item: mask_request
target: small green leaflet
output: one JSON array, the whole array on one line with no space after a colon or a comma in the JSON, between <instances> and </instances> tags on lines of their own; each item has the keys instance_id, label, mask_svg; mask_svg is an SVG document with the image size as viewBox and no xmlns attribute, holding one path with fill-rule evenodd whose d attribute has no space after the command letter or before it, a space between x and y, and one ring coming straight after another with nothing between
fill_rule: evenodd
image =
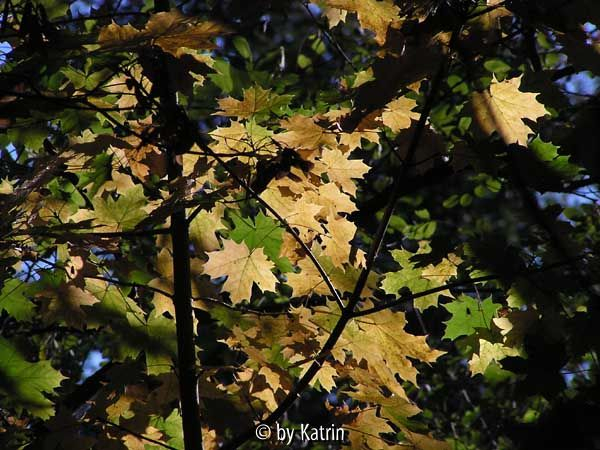
<instances>
[{"instance_id":1,"label":"small green leaflet","mask_svg":"<svg viewBox=\"0 0 600 450\"><path fill-rule=\"evenodd\" d=\"M232 215L232 220L234 224L234 228L230 234L230 238L239 244L243 241L251 251L258 247L263 248L264 253L270 260L274 262L279 270L284 273L293 271L293 267L287 258L280 258L279 255L282 243L283 228L273 219L259 212L254 221L250 218L242 217L238 215Z\"/></svg>"},{"instance_id":2,"label":"small green leaflet","mask_svg":"<svg viewBox=\"0 0 600 450\"><path fill-rule=\"evenodd\" d=\"M454 301L443 306L452 314L452 318L446 322L446 330L444 338L453 340L460 336L473 334L477 328L484 328L489 329L491 321L501 305L493 303L491 297L480 302L476 299L465 295L462 295Z\"/></svg>"},{"instance_id":3,"label":"small green leaflet","mask_svg":"<svg viewBox=\"0 0 600 450\"><path fill-rule=\"evenodd\" d=\"M28 321L33 317L35 305L29 300L28 296L34 294L37 290L37 286L33 284L25 282L17 278L6 281L0 293L0 313L3 309L12 317L19 321Z\"/></svg>"},{"instance_id":4,"label":"small green leaflet","mask_svg":"<svg viewBox=\"0 0 600 450\"><path fill-rule=\"evenodd\" d=\"M22 408L27 410L34 415L43 419L49 419L54 413L53 403L43 394L51 394L65 377L51 366L50 361L41 361L34 363L26 361L13 344L4 338L0 338L0 396L3 407L14 407L20 415Z\"/></svg>"}]
</instances>

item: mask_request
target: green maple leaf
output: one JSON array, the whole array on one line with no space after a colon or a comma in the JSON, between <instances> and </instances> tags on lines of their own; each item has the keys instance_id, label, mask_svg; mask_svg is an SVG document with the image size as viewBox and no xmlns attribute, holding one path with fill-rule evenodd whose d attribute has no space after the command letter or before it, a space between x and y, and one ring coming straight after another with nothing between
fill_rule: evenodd
<instances>
[{"instance_id":1,"label":"green maple leaf","mask_svg":"<svg viewBox=\"0 0 600 450\"><path fill-rule=\"evenodd\" d=\"M491 297L480 302L476 299L465 295L462 295L452 302L443 306L452 314L452 318L446 322L446 330L444 338L449 339L454 339L460 336L473 334L477 328L484 328L489 329L490 323L500 306L493 303Z\"/></svg>"},{"instance_id":2,"label":"green maple leaf","mask_svg":"<svg viewBox=\"0 0 600 450\"><path fill-rule=\"evenodd\" d=\"M143 310L131 299L127 296L128 290L96 280L88 280L85 288L101 301L85 309L89 318L88 325L95 327L109 324L116 335L120 336L118 343L119 354L117 359L135 358L144 350L146 358L148 374L158 374L170 371L173 365L172 361L176 354L176 336L175 321L161 315L157 316L151 314L146 320Z\"/></svg>"},{"instance_id":3,"label":"green maple leaf","mask_svg":"<svg viewBox=\"0 0 600 450\"><path fill-rule=\"evenodd\" d=\"M382 288L387 294L396 295L404 288L408 288L414 295L418 293L442 286L451 277L456 275L456 266L462 261L454 255L448 255L449 259L445 258L435 266L431 264L425 267L415 267L415 263L411 262L410 258L415 255L405 250L395 250L391 252L393 257L402 267L399 271L387 273L381 285ZM453 296L447 289L446 291L439 292L416 298L414 302L416 308L423 310L431 306L437 306L439 295Z\"/></svg>"},{"instance_id":4,"label":"green maple leaf","mask_svg":"<svg viewBox=\"0 0 600 450\"><path fill-rule=\"evenodd\" d=\"M178 449L183 449L184 445L182 427L182 419L178 409L174 409L167 418L159 416L152 416L150 424L162 432L168 439L167 444ZM153 446L146 444L146 449L151 450L161 450L161 447Z\"/></svg>"},{"instance_id":5,"label":"green maple leaf","mask_svg":"<svg viewBox=\"0 0 600 450\"><path fill-rule=\"evenodd\" d=\"M112 230L119 231L131 229L141 221L147 217L147 213L142 208L148 204L141 185L137 185L127 190L123 191L116 201L111 196L106 199L98 197L92 200L95 212L94 217L96 222L103 224L108 231Z\"/></svg>"},{"instance_id":6,"label":"green maple leaf","mask_svg":"<svg viewBox=\"0 0 600 450\"><path fill-rule=\"evenodd\" d=\"M24 409L28 410L31 414L46 420L54 414L53 402L43 394L51 394L65 377L51 366L50 361L40 361L35 363L27 362L13 344L4 338L0 338L0 397L4 397L1 404L15 408L19 412Z\"/></svg>"},{"instance_id":7,"label":"green maple leaf","mask_svg":"<svg viewBox=\"0 0 600 450\"><path fill-rule=\"evenodd\" d=\"M0 292L0 311L4 310L12 317L19 321L26 321L31 320L34 314L35 305L30 300L27 296L34 294L37 290L37 286L15 278L7 281Z\"/></svg>"},{"instance_id":8,"label":"green maple leaf","mask_svg":"<svg viewBox=\"0 0 600 450\"><path fill-rule=\"evenodd\" d=\"M177 353L177 343L175 321L161 315L155 317L152 313L146 322L144 330L147 336L145 350L148 374L155 375L171 371L173 366L173 361L176 357Z\"/></svg>"},{"instance_id":9,"label":"green maple leaf","mask_svg":"<svg viewBox=\"0 0 600 450\"><path fill-rule=\"evenodd\" d=\"M278 269L282 272L289 272L293 270L291 263L285 258L280 258L279 254L283 240L282 236L284 230L275 220L259 212L254 221L250 218L242 217L238 215L234 215L232 219L234 227L230 234L230 238L239 244L243 241L248 246L249 250L253 250L257 248L262 248L266 256L275 263Z\"/></svg>"}]
</instances>

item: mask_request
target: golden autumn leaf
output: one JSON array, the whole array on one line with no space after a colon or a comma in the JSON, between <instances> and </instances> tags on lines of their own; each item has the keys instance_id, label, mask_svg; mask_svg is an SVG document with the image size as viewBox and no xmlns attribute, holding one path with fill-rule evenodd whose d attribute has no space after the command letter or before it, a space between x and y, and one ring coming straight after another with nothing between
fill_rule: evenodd
<instances>
[{"instance_id":1,"label":"golden autumn leaf","mask_svg":"<svg viewBox=\"0 0 600 450\"><path fill-rule=\"evenodd\" d=\"M479 354L473 354L472 358L469 362L469 368L471 371L472 376L479 374L484 374L487 368L492 362L496 362L508 356L517 356L521 353L516 348L508 347L501 343L492 343L486 340L479 339Z\"/></svg>"},{"instance_id":2,"label":"golden autumn leaf","mask_svg":"<svg viewBox=\"0 0 600 450\"><path fill-rule=\"evenodd\" d=\"M275 135L274 139L284 145L291 148L310 149L316 149L323 145L334 147L336 144L335 135L327 130L321 127L314 122L313 118L300 115L296 115L281 122L281 126L286 132Z\"/></svg>"},{"instance_id":3,"label":"golden autumn leaf","mask_svg":"<svg viewBox=\"0 0 600 450\"><path fill-rule=\"evenodd\" d=\"M301 269L300 273L293 273L287 274L287 279L286 284L292 287L294 297L300 297L314 293L322 295L330 295L331 293L315 266L308 258L306 258L299 261L298 265Z\"/></svg>"},{"instance_id":4,"label":"golden autumn leaf","mask_svg":"<svg viewBox=\"0 0 600 450\"><path fill-rule=\"evenodd\" d=\"M121 26L113 23L101 29L98 38L98 42L101 47L123 49L144 44L158 46L164 51L177 57L184 53L180 49L186 48L199 49L210 49L216 47L210 39L228 32L223 25L210 21L195 23L189 18L176 11L158 13L151 16L143 30L139 30L128 24Z\"/></svg>"},{"instance_id":5,"label":"golden autumn leaf","mask_svg":"<svg viewBox=\"0 0 600 450\"><path fill-rule=\"evenodd\" d=\"M417 433L412 431L403 424L395 423L400 428L406 439L406 443L400 444L401 448L410 448L416 450L449 450L454 449L447 442L438 440L429 435Z\"/></svg>"},{"instance_id":6,"label":"golden autumn leaf","mask_svg":"<svg viewBox=\"0 0 600 450\"><path fill-rule=\"evenodd\" d=\"M328 233L322 236L323 244L323 254L330 257L334 265L338 267L349 260L350 254L352 247L350 242L354 237L357 227L351 222L344 218L339 218L334 220L330 220L327 225Z\"/></svg>"},{"instance_id":7,"label":"golden autumn leaf","mask_svg":"<svg viewBox=\"0 0 600 450\"><path fill-rule=\"evenodd\" d=\"M403 330L407 323L404 313L387 310L383 310L366 316L354 319L347 324L340 338L330 353L339 362L344 364L347 357L347 351L351 353L354 360L359 363L366 362L369 371L374 371L379 374L383 374L389 370L394 374L398 374L401 379L417 385L416 378L418 371L412 364L411 359L427 362L434 362L437 358L445 353L431 348L427 344L425 336L415 336ZM315 307L311 314L307 314L302 320L309 328L311 323L316 332L324 331L319 338L323 343L327 338L329 333L337 323L338 316L321 307ZM365 301L365 308L372 307L372 301Z\"/></svg>"},{"instance_id":8,"label":"golden autumn leaf","mask_svg":"<svg viewBox=\"0 0 600 450\"><path fill-rule=\"evenodd\" d=\"M222 220L224 212L224 208L221 203L217 203L210 211L202 210L196 215L190 223L190 228L189 230L190 238L193 243L196 250L207 252L219 249L219 242L215 233L217 230L225 228Z\"/></svg>"},{"instance_id":9,"label":"golden autumn leaf","mask_svg":"<svg viewBox=\"0 0 600 450\"><path fill-rule=\"evenodd\" d=\"M244 162L253 161L256 156L265 155L269 155L275 152L276 148L272 138L273 133L269 130L257 124L251 120L244 124L237 121L232 121L229 127L218 127L209 134L216 141L210 146L216 153L224 155L230 154L233 156L238 155ZM249 156L242 156L247 153Z\"/></svg>"},{"instance_id":10,"label":"golden autumn leaf","mask_svg":"<svg viewBox=\"0 0 600 450\"><path fill-rule=\"evenodd\" d=\"M348 133L344 132L340 133L340 149L344 150L344 147L351 151L358 147L361 147L361 139L365 139L376 144L379 143L379 129L381 125L381 122L377 116L379 111L375 111L363 118L352 132Z\"/></svg>"},{"instance_id":11,"label":"golden autumn leaf","mask_svg":"<svg viewBox=\"0 0 600 450\"><path fill-rule=\"evenodd\" d=\"M213 115L237 117L241 119L250 117L261 112L267 112L271 110L276 111L280 108L288 103L291 99L290 95L281 96L274 93L269 89L264 89L257 85L243 90L243 99L242 101L229 97L218 100L220 110Z\"/></svg>"},{"instance_id":12,"label":"golden autumn leaf","mask_svg":"<svg viewBox=\"0 0 600 450\"><path fill-rule=\"evenodd\" d=\"M310 199L306 194L302 195L285 195L275 182L271 182L266 190L260 196L266 202L283 218L293 227L296 228L300 236L306 240L310 237L322 232L322 225L318 220L318 216L322 208L320 205L312 203Z\"/></svg>"},{"instance_id":13,"label":"golden autumn leaf","mask_svg":"<svg viewBox=\"0 0 600 450\"><path fill-rule=\"evenodd\" d=\"M117 189L122 193L116 200L110 195L105 198L97 196L91 201L94 207L94 211L82 209L75 215L71 217L76 220L84 220L93 219L93 225L97 231L120 231L134 228L142 220L147 217L147 213L142 209L147 205L148 201L144 194L142 185L135 185L124 189Z\"/></svg>"},{"instance_id":14,"label":"golden autumn leaf","mask_svg":"<svg viewBox=\"0 0 600 450\"><path fill-rule=\"evenodd\" d=\"M351 213L357 209L355 204L350 198L350 196L340 191L340 188L334 183L326 183L319 186L317 191L307 191L305 195L306 195L308 201L323 206L319 214L320 216L327 217L329 221L341 215L338 213Z\"/></svg>"},{"instance_id":15,"label":"golden autumn leaf","mask_svg":"<svg viewBox=\"0 0 600 450\"><path fill-rule=\"evenodd\" d=\"M360 179L371 168L359 160L351 160L338 149L324 150L321 159L315 162L315 166L313 172L319 175L325 172L330 180L335 183L345 192L356 197L356 186L353 179Z\"/></svg>"},{"instance_id":16,"label":"golden autumn leaf","mask_svg":"<svg viewBox=\"0 0 600 450\"><path fill-rule=\"evenodd\" d=\"M519 91L522 77L501 81L493 80L488 91L474 92L471 97L471 105L473 109L475 121L487 136L496 131L507 145L516 143L527 146L527 140L531 130L521 119L529 119L534 121L547 113L545 107L535 99L538 94Z\"/></svg>"},{"instance_id":17,"label":"golden autumn leaf","mask_svg":"<svg viewBox=\"0 0 600 450\"><path fill-rule=\"evenodd\" d=\"M261 248L254 249L251 253L244 242L239 244L232 240L224 240L223 249L207 253L209 258L204 267L204 272L213 278L228 277L222 288L229 293L233 303L239 303L251 297L252 286L254 282L262 290L275 291L277 279L271 271L274 267L273 263L269 261Z\"/></svg>"},{"instance_id":18,"label":"golden autumn leaf","mask_svg":"<svg viewBox=\"0 0 600 450\"><path fill-rule=\"evenodd\" d=\"M376 450L390 449L396 446L386 442L381 435L394 432L392 428L385 418L377 417L377 408L371 408L360 411L353 421L344 427L349 431L350 448L353 450L362 450L367 449Z\"/></svg>"},{"instance_id":19,"label":"golden autumn leaf","mask_svg":"<svg viewBox=\"0 0 600 450\"><path fill-rule=\"evenodd\" d=\"M418 120L419 116L419 113L412 111L417 105L416 101L410 98L404 97L400 97L387 104L381 116L384 125L390 128L395 133L401 130L410 128L412 119Z\"/></svg>"},{"instance_id":20,"label":"golden autumn leaf","mask_svg":"<svg viewBox=\"0 0 600 450\"><path fill-rule=\"evenodd\" d=\"M375 33L375 41L380 45L385 44L388 27L392 26L397 27L396 23L400 23L400 8L394 5L393 1L389 0L325 0L325 4L330 8L334 8L356 13L359 21L362 27L370 30ZM341 15L337 15L337 21L344 20Z\"/></svg>"},{"instance_id":21,"label":"golden autumn leaf","mask_svg":"<svg viewBox=\"0 0 600 450\"><path fill-rule=\"evenodd\" d=\"M338 344L351 351L353 356L357 361L364 360L368 363L370 369L377 371L380 366L388 368L399 375L403 379L417 385L416 379L417 371L408 358L415 359L424 362L433 362L445 352L429 348L424 336L415 336L403 330L407 322L403 313L384 310L371 315L358 319L347 325Z\"/></svg>"},{"instance_id":22,"label":"golden autumn leaf","mask_svg":"<svg viewBox=\"0 0 600 450\"><path fill-rule=\"evenodd\" d=\"M287 278L286 284L292 287L294 297L301 297L312 294L321 295L331 295L330 291L313 263L307 256L298 261L299 273L290 273L286 274ZM315 243L312 250L325 272L331 280L335 288L341 293L348 292L352 292L356 284L360 271L354 267L346 265L346 267L334 265L330 257L321 254L321 251ZM372 294L372 289L376 284L376 275L370 274L367 284L363 290L362 295L365 299Z\"/></svg>"}]
</instances>

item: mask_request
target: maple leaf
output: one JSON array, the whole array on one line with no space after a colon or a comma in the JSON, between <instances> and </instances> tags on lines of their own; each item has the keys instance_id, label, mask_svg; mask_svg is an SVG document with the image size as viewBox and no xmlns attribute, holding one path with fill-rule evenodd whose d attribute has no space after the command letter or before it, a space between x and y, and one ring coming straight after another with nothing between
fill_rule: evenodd
<instances>
[{"instance_id":1,"label":"maple leaf","mask_svg":"<svg viewBox=\"0 0 600 450\"><path fill-rule=\"evenodd\" d=\"M232 121L229 127L218 127L210 133L211 137L216 140L210 147L217 153L237 155L243 161L247 163L254 161L256 156L269 155L276 152L276 148L270 137L274 134L268 129L256 124L253 119L244 124L236 121ZM249 153L247 157L242 156L245 153Z\"/></svg>"},{"instance_id":2,"label":"maple leaf","mask_svg":"<svg viewBox=\"0 0 600 450\"><path fill-rule=\"evenodd\" d=\"M146 357L146 365L148 374L153 375L170 372L177 354L177 343L175 323L174 321L163 316L151 314L149 318L143 322L136 320L129 321L133 330L140 333L143 337L142 339L143 345L142 349L135 349L138 352L143 349Z\"/></svg>"},{"instance_id":3,"label":"maple leaf","mask_svg":"<svg viewBox=\"0 0 600 450\"><path fill-rule=\"evenodd\" d=\"M219 107L222 111L214 113L214 115L229 116L234 116L240 118L248 118L256 114L263 112L272 112L276 113L289 104L293 96L289 95L279 95L274 93L269 89L264 89L257 85L248 89L244 89L243 94L243 100L241 101L230 97L218 100Z\"/></svg>"},{"instance_id":4,"label":"maple leaf","mask_svg":"<svg viewBox=\"0 0 600 450\"><path fill-rule=\"evenodd\" d=\"M504 344L510 347L515 347L523 345L524 338L530 328L539 318L539 312L534 308L530 308L524 311L520 310L514 310L504 317L498 317L493 319L494 324L500 329L500 332L503 337Z\"/></svg>"},{"instance_id":5,"label":"maple leaf","mask_svg":"<svg viewBox=\"0 0 600 450\"><path fill-rule=\"evenodd\" d=\"M393 371L380 365L376 370L367 370L363 368L355 366L347 366L340 369L340 375L348 375L356 384L352 384L352 390L343 391L351 397L362 402L378 405L381 407L382 416L389 418L393 421L397 420L401 422L406 421L406 418L416 415L421 411L408 397L404 389L395 377Z\"/></svg>"},{"instance_id":6,"label":"maple leaf","mask_svg":"<svg viewBox=\"0 0 600 450\"><path fill-rule=\"evenodd\" d=\"M300 297L311 294L330 295L331 293L320 274L311 260L305 257L298 262L298 267L300 268L300 272L287 274L287 279L286 284L292 287L294 297ZM331 273L334 269L332 265L329 272L325 269L328 276L331 277ZM322 261L319 262L323 265Z\"/></svg>"},{"instance_id":7,"label":"maple leaf","mask_svg":"<svg viewBox=\"0 0 600 450\"><path fill-rule=\"evenodd\" d=\"M358 412L355 419L343 427L349 430L349 438L351 450L357 450L368 449L377 450L391 449L393 446L380 436L382 434L393 433L394 431L386 419L377 416L375 408L370 408Z\"/></svg>"},{"instance_id":8,"label":"maple leaf","mask_svg":"<svg viewBox=\"0 0 600 450\"><path fill-rule=\"evenodd\" d=\"M386 41L387 29L391 26L395 27L399 25L399 16L400 10L391 0L325 0L325 4L330 8L336 8L351 12L355 12L362 26L374 32L376 41L379 45L383 45Z\"/></svg>"},{"instance_id":9,"label":"maple leaf","mask_svg":"<svg viewBox=\"0 0 600 450\"><path fill-rule=\"evenodd\" d=\"M379 143L379 130L381 123L378 117L378 111L375 111L363 118L351 133L340 133L340 142L341 148L347 147L348 150L352 150L358 147L361 147L361 140L364 139L377 144Z\"/></svg>"},{"instance_id":10,"label":"maple leaf","mask_svg":"<svg viewBox=\"0 0 600 450\"><path fill-rule=\"evenodd\" d=\"M523 122L523 118L534 120L547 114L545 107L535 99L538 94L519 91L522 77L509 79L499 82L494 79L488 91L472 93L471 102L475 120L485 134L489 135L496 131L507 145L517 143L523 145L527 145L528 136L531 132L530 128Z\"/></svg>"},{"instance_id":11,"label":"maple leaf","mask_svg":"<svg viewBox=\"0 0 600 450\"><path fill-rule=\"evenodd\" d=\"M457 266L463 261L455 255L451 254L436 265L431 264L423 268L416 268L414 263L409 260L414 254L404 250L392 250L392 258L403 267L399 271L387 273L381 287L387 294L398 295L399 291L404 288L408 288L414 294L441 286L445 283L453 276L457 276ZM439 296L444 295L453 297L449 290L444 291L420 297L415 300L415 307L423 310L431 306L437 306ZM418 253L425 253L422 247Z\"/></svg>"},{"instance_id":12,"label":"maple leaf","mask_svg":"<svg viewBox=\"0 0 600 450\"><path fill-rule=\"evenodd\" d=\"M486 340L479 339L479 354L473 354L472 358L469 362L469 368L473 377L477 374L483 374L492 362L497 362L506 357L513 356L518 356L520 353L516 348L508 347L501 343L492 343Z\"/></svg>"},{"instance_id":13,"label":"maple leaf","mask_svg":"<svg viewBox=\"0 0 600 450\"><path fill-rule=\"evenodd\" d=\"M229 293L233 303L239 303L250 298L253 282L262 290L275 291L277 279L271 271L275 266L269 261L261 248L254 249L251 253L246 243L239 244L232 240L224 240L222 250L207 253L209 258L204 267L204 272L213 278L228 277L222 288Z\"/></svg>"},{"instance_id":14,"label":"maple leaf","mask_svg":"<svg viewBox=\"0 0 600 450\"><path fill-rule=\"evenodd\" d=\"M93 219L93 226L96 231L122 231L131 229L148 216L143 207L147 206L147 199L144 194L142 185L135 185L126 189L119 189L120 196L115 200L109 195L106 199L98 196L91 200L95 211L81 210L71 218L75 220L84 220Z\"/></svg>"},{"instance_id":15,"label":"maple leaf","mask_svg":"<svg viewBox=\"0 0 600 450\"><path fill-rule=\"evenodd\" d=\"M359 363L363 360L368 364L369 369L381 373L390 370L404 380L409 381L416 386L417 369L413 366L409 358L427 362L433 362L445 352L432 349L427 344L424 336L415 336L405 331L406 320L404 313L385 310L353 320L347 324L339 340L332 351L332 356L342 364L346 361L346 351L350 351L354 359ZM317 306L311 316L304 318L306 322L314 324L317 330L332 330L336 323L337 316ZM365 301L365 307L371 307L372 301ZM328 337L323 335L319 338L323 340Z\"/></svg>"},{"instance_id":16,"label":"maple leaf","mask_svg":"<svg viewBox=\"0 0 600 450\"><path fill-rule=\"evenodd\" d=\"M156 258L155 267L156 271L160 274L160 277L152 279L148 284L150 287L155 288L168 293L173 293L173 261L172 250L169 246L161 249ZM155 292L153 299L154 308L153 315L160 315L166 312L175 315L173 300L171 296L164 295L162 292ZM197 258L190 258L190 268L192 276L202 273L203 263ZM200 295L199 281L194 278L192 280L192 296ZM218 241L216 248L220 248Z\"/></svg>"},{"instance_id":17,"label":"maple leaf","mask_svg":"<svg viewBox=\"0 0 600 450\"><path fill-rule=\"evenodd\" d=\"M304 193L308 201L323 206L318 216L326 217L330 221L342 216L338 213L351 213L357 209L350 196L340 191L340 188L333 182L320 185L316 191L309 190Z\"/></svg>"},{"instance_id":18,"label":"maple leaf","mask_svg":"<svg viewBox=\"0 0 600 450\"><path fill-rule=\"evenodd\" d=\"M271 261L273 261L281 272L288 272L292 271L292 266L286 258L280 258L280 254L281 246L283 241L282 236L284 229L273 219L260 212L255 217L254 221L250 218L245 218L235 214L231 217L235 227L230 233L229 237L238 243L245 242L250 250L262 247L265 254Z\"/></svg>"},{"instance_id":19,"label":"maple leaf","mask_svg":"<svg viewBox=\"0 0 600 450\"><path fill-rule=\"evenodd\" d=\"M416 101L407 97L401 97L387 104L381 115L383 124L391 129L395 133L401 130L410 128L411 124L411 120L418 120L420 114L416 112L412 111L417 105Z\"/></svg>"},{"instance_id":20,"label":"maple leaf","mask_svg":"<svg viewBox=\"0 0 600 450\"><path fill-rule=\"evenodd\" d=\"M215 233L219 230L225 228L222 220L224 209L223 205L218 203L210 211L202 210L196 215L190 223L189 231L190 237L196 249L206 252L216 250L220 248L219 241Z\"/></svg>"},{"instance_id":21,"label":"maple leaf","mask_svg":"<svg viewBox=\"0 0 600 450\"><path fill-rule=\"evenodd\" d=\"M31 302L29 297L37 292L39 288L36 284L28 283L17 278L6 280L0 292L0 311L4 310L11 316L20 321L31 320L34 315L35 304Z\"/></svg>"},{"instance_id":22,"label":"maple leaf","mask_svg":"<svg viewBox=\"0 0 600 450\"><path fill-rule=\"evenodd\" d=\"M387 367L403 379L417 385L416 379L417 371L407 357L426 362L433 362L445 352L431 349L427 344L424 336L415 336L404 331L406 320L403 313L387 311L381 311L367 317L356 320L349 324L342 334L341 342L345 342L346 348L350 349L354 358L358 361L364 359L372 369L377 370L379 366Z\"/></svg>"},{"instance_id":23,"label":"maple leaf","mask_svg":"<svg viewBox=\"0 0 600 450\"><path fill-rule=\"evenodd\" d=\"M42 316L47 323L64 320L65 323L79 329L83 329L86 322L86 313L80 308L83 306L89 306L98 302L98 299L88 292L74 285L65 283L59 281L58 283L54 280L42 279L49 281L43 283L45 288L37 293L36 296L49 299L43 303L42 310Z\"/></svg>"},{"instance_id":24,"label":"maple leaf","mask_svg":"<svg viewBox=\"0 0 600 450\"><path fill-rule=\"evenodd\" d=\"M322 236L323 246L323 254L330 257L332 262L336 266L340 266L345 262L349 260L352 247L350 242L354 237L357 227L351 222L344 218L338 218L328 222L327 226L329 233Z\"/></svg>"},{"instance_id":25,"label":"maple leaf","mask_svg":"<svg viewBox=\"0 0 600 450\"><path fill-rule=\"evenodd\" d=\"M128 24L121 26L113 23L101 29L98 38L98 42L102 48L111 48L124 49L138 46L142 44L158 46L164 51L178 57L183 54L182 48L203 49L211 49L216 47L210 39L228 32L225 27L215 22L207 21L193 24L191 19L174 10L169 12L160 12L151 16L143 30L139 30Z\"/></svg>"},{"instance_id":26,"label":"maple leaf","mask_svg":"<svg viewBox=\"0 0 600 450\"><path fill-rule=\"evenodd\" d=\"M338 149L332 150L324 150L321 158L315 162L315 167L311 170L317 174L326 173L329 180L337 184L345 192L356 197L356 186L353 179L362 179L364 174L371 168L359 160L351 160Z\"/></svg>"},{"instance_id":27,"label":"maple leaf","mask_svg":"<svg viewBox=\"0 0 600 450\"><path fill-rule=\"evenodd\" d=\"M40 418L47 419L54 414L53 402L46 398L45 394L52 394L64 378L59 371L53 369L49 361L40 361L33 363L26 361L13 344L4 338L0 337L0 377L2 381L0 385L0 395L4 397L3 404L16 408L19 413L23 408Z\"/></svg>"},{"instance_id":28,"label":"maple leaf","mask_svg":"<svg viewBox=\"0 0 600 450\"><path fill-rule=\"evenodd\" d=\"M261 193L261 198L266 202L283 218L287 221L289 225L297 229L300 236L306 240L318 233L322 232L322 228L321 224L318 220L318 215L322 208L321 206L310 202L309 198L306 194L300 195L284 195L279 187L277 187L277 183L272 181L269 185L266 190Z\"/></svg>"},{"instance_id":29,"label":"maple leaf","mask_svg":"<svg viewBox=\"0 0 600 450\"><path fill-rule=\"evenodd\" d=\"M489 329L492 320L500 306L500 305L493 303L492 298L488 298L482 301L465 295L462 295L454 301L443 306L453 315L446 323L446 330L444 336L447 339L455 339L460 336L473 334L477 328L482 328Z\"/></svg>"},{"instance_id":30,"label":"maple leaf","mask_svg":"<svg viewBox=\"0 0 600 450\"><path fill-rule=\"evenodd\" d=\"M281 122L281 127L287 131L274 136L275 140L290 148L309 149L316 149L323 145L334 147L336 146L335 134L329 132L315 123L313 118L299 115L296 115Z\"/></svg>"},{"instance_id":31,"label":"maple leaf","mask_svg":"<svg viewBox=\"0 0 600 450\"><path fill-rule=\"evenodd\" d=\"M292 287L294 297L301 297L313 294L331 296L331 292L313 263L308 257L298 260L299 273L290 273L286 274L287 279L286 284ZM314 246L312 250L320 264L331 280L335 288L341 293L353 291L359 276L360 270L350 265L340 266L336 266L327 255L321 254L321 250ZM361 294L365 298L372 296L372 290L376 283L377 276L374 274L370 274L366 285Z\"/></svg>"}]
</instances>

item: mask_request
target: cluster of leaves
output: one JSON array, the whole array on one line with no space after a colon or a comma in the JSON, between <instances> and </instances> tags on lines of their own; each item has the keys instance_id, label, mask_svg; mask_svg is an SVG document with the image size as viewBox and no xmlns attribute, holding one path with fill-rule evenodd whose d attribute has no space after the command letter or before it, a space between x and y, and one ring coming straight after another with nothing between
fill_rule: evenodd
<instances>
[{"instance_id":1,"label":"cluster of leaves","mask_svg":"<svg viewBox=\"0 0 600 450\"><path fill-rule=\"evenodd\" d=\"M347 430L347 442L322 444L359 449L539 448L594 448L598 441L597 333L600 311L597 277L598 219L598 97L575 87L577 81L597 84L600 12L597 1L383 0L259 1L251 9L243 2L97 2L81 17L82 2L5 0L0 17L0 126L0 284L0 441L5 448L190 449L200 438L204 449L250 447L256 423L335 424ZM90 350L99 350L110 362L84 380L81 367ZM192 384L188 380L185 347L192 349ZM555 425L563 419L579 429L561 433ZM202 429L190 434L190 414L201 421ZM199 396L198 414L184 405ZM193 318L181 315L192 304Z\"/></svg>"}]
</instances>

